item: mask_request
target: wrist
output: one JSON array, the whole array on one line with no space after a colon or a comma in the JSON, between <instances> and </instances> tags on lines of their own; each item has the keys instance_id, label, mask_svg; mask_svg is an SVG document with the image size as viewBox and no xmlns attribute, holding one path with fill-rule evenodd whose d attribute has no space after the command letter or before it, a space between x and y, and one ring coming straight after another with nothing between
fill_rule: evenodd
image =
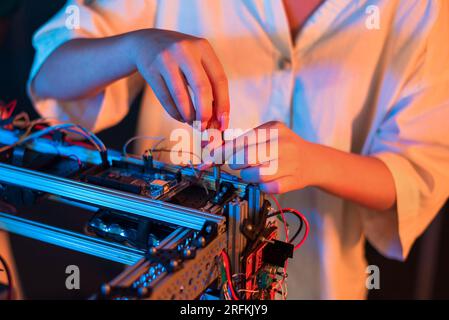
<instances>
[{"instance_id":1,"label":"wrist","mask_svg":"<svg viewBox=\"0 0 449 320\"><path fill-rule=\"evenodd\" d=\"M141 34L142 30L137 30L139 31L135 31L128 33L124 34L120 41L120 45L123 50L128 62L133 65L136 70L138 69L138 53L142 45Z\"/></svg>"},{"instance_id":2,"label":"wrist","mask_svg":"<svg viewBox=\"0 0 449 320\"><path fill-rule=\"evenodd\" d=\"M145 56L144 60L154 55L159 42L161 42L161 30L157 29L142 29L126 33L124 39L124 47L126 48L127 52L128 59L133 63L136 69L139 69L139 66L142 62L142 57Z\"/></svg>"},{"instance_id":3,"label":"wrist","mask_svg":"<svg viewBox=\"0 0 449 320\"><path fill-rule=\"evenodd\" d=\"M332 161L331 156L328 151L328 148L319 144L305 141L306 146L304 150L306 150L303 157L305 162L302 166L303 175L303 179L307 187L313 187L324 188L327 184L327 182L330 177L330 170L329 165Z\"/></svg>"}]
</instances>

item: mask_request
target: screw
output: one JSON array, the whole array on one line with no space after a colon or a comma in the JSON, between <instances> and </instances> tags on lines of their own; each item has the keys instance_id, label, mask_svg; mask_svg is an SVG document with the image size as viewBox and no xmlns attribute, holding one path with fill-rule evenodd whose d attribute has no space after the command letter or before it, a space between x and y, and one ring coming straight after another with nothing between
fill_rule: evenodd
<instances>
[{"instance_id":1,"label":"screw","mask_svg":"<svg viewBox=\"0 0 449 320\"><path fill-rule=\"evenodd\" d=\"M149 248L149 254L154 256L157 252L157 248L153 246L154 247Z\"/></svg>"},{"instance_id":2,"label":"screw","mask_svg":"<svg viewBox=\"0 0 449 320\"><path fill-rule=\"evenodd\" d=\"M101 291L102 295L107 296L109 295L111 291L111 287L107 284L103 284L101 287Z\"/></svg>"},{"instance_id":3,"label":"screw","mask_svg":"<svg viewBox=\"0 0 449 320\"><path fill-rule=\"evenodd\" d=\"M206 239L204 237L200 237L198 240L199 245L202 247L204 247L206 243Z\"/></svg>"},{"instance_id":4,"label":"screw","mask_svg":"<svg viewBox=\"0 0 449 320\"><path fill-rule=\"evenodd\" d=\"M183 253L183 254L185 257L189 257L191 254L191 250L189 249L185 249Z\"/></svg>"},{"instance_id":5,"label":"screw","mask_svg":"<svg viewBox=\"0 0 449 320\"><path fill-rule=\"evenodd\" d=\"M179 264L178 261L174 260L172 260L171 259L170 264L172 268L176 268Z\"/></svg>"},{"instance_id":6,"label":"screw","mask_svg":"<svg viewBox=\"0 0 449 320\"><path fill-rule=\"evenodd\" d=\"M212 226L210 225L208 225L205 230L207 233L211 233L212 231Z\"/></svg>"}]
</instances>

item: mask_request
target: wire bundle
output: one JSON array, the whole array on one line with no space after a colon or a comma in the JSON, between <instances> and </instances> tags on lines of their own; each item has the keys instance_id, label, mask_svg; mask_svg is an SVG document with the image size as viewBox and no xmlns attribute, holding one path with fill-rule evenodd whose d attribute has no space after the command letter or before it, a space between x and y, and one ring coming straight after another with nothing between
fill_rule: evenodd
<instances>
[{"instance_id":1,"label":"wire bundle","mask_svg":"<svg viewBox=\"0 0 449 320\"><path fill-rule=\"evenodd\" d=\"M231 294L232 300L240 300L235 291L234 286L232 280L230 262L229 257L226 251L222 249L221 253L221 257L223 261L223 265L225 270L226 281L224 284L225 292L229 290Z\"/></svg>"},{"instance_id":2,"label":"wire bundle","mask_svg":"<svg viewBox=\"0 0 449 320\"><path fill-rule=\"evenodd\" d=\"M1 109L0 118L2 121L2 125L11 125L26 130L15 143L0 148L0 153L8 150L22 144L29 142L57 131L63 131L79 135L87 140L102 154L106 153L107 149L103 143L95 134L79 125L68 123L62 123L55 125L46 127L43 129L32 133L33 129L40 124L48 125L50 119L41 118L30 121L28 114L23 112L10 119L17 103L13 103ZM276 204L278 211L271 214L267 217L280 216L283 223L287 243L293 243L299 235L305 226L305 230L302 239L294 247L295 251L303 245L309 233L309 223L303 214L297 210L290 208L282 208L276 198L272 196L272 199ZM224 249L220 254L223 264L225 280L223 285L224 295L226 299L240 300L234 287L229 257ZM151 155L155 152L174 152L171 150L157 147L165 140L161 137L136 136L128 140L123 147L123 154L126 158L131 156L127 151L129 144L139 139L148 139L157 141L152 148L145 152ZM299 225L297 230L290 240L289 237L288 226L285 217L286 213L292 214L299 219ZM278 281L274 291L280 285L283 298L286 298L287 290L285 285L286 273L288 263L286 260L283 270L283 275L282 279ZM8 296L12 299L12 283L10 277L9 270L2 258L8 277L10 291ZM198 179L201 179L196 174L194 165L189 163ZM245 292L248 290L240 289L239 292ZM251 290L255 293L259 292L256 290ZM189 154L194 155L191 151Z\"/></svg>"},{"instance_id":3,"label":"wire bundle","mask_svg":"<svg viewBox=\"0 0 449 320\"><path fill-rule=\"evenodd\" d=\"M10 119L17 105L17 100L15 100L6 105L0 102L0 120L4 121Z\"/></svg>"},{"instance_id":4,"label":"wire bundle","mask_svg":"<svg viewBox=\"0 0 449 320\"><path fill-rule=\"evenodd\" d=\"M301 232L305 225L305 230L302 238L298 244L294 246L294 251L300 248L304 243L309 233L310 226L307 220L303 214L296 209L288 208L282 208L278 200L273 196L270 197L275 203L277 207L278 211L269 216L274 216L281 215L281 221L283 222L286 240L286 242L291 243L294 241ZM298 229L293 237L289 240L289 232L287 222L285 218L285 213L290 213L299 218L300 222ZM282 295L283 299L286 299L287 293L287 288L285 285L285 281L287 277L288 259L285 263L283 270L283 277L278 283L276 290L279 285L281 287Z\"/></svg>"},{"instance_id":5,"label":"wire bundle","mask_svg":"<svg viewBox=\"0 0 449 320\"><path fill-rule=\"evenodd\" d=\"M3 119L4 111L2 113L2 120L12 120L10 121L12 125L25 131L14 144L8 145L0 148L0 152L3 152L22 144L30 142L36 139L52 133L56 131L63 131L82 136L84 138L88 141L101 153L106 153L107 149L102 141L93 133L80 125L69 123L62 123L50 126L33 133L31 132L39 125L48 125L49 122L55 120L48 118L41 118L31 121L30 120L28 114L23 111L12 118L12 112L7 113L8 118Z\"/></svg>"},{"instance_id":6,"label":"wire bundle","mask_svg":"<svg viewBox=\"0 0 449 320\"><path fill-rule=\"evenodd\" d=\"M308 222L304 215L296 209L288 208L282 208L276 198L272 196L272 198L279 210L267 216L268 218L280 215L283 223L286 237L286 242L292 243L299 235L305 226L304 234L299 243L295 245L294 250L295 251L303 245L308 236L310 227ZM226 299L231 300L240 300L236 293L232 279L235 275L231 276L231 270L229 258L225 250L223 250L220 254L225 272L224 276L225 280L223 284L223 294ZM299 219L299 226L293 237L289 240L288 226L285 217L286 213L292 214ZM287 273L288 261L286 261L283 270L283 274L281 279L277 280L273 290L280 288L283 299L286 299L287 295L287 288L285 284L285 281L287 277ZM241 289L237 292L248 292L248 290ZM252 293L258 293L258 290L249 290Z\"/></svg>"}]
</instances>

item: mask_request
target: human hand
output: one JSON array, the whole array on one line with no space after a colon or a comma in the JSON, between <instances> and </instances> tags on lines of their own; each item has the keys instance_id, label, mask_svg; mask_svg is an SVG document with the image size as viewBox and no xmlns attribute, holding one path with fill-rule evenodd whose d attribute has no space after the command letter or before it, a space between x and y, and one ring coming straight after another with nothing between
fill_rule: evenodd
<instances>
[{"instance_id":1,"label":"human hand","mask_svg":"<svg viewBox=\"0 0 449 320\"><path fill-rule=\"evenodd\" d=\"M153 90L162 105L171 116L179 121L191 124L196 120L201 122L201 130L211 127L218 128L223 131L228 127L229 119L229 106L228 83L223 67L211 46L207 40L172 31L153 29L145 29L131 33L132 41L130 48L132 57L137 69ZM191 98L189 88L193 91L194 102Z\"/></svg>"},{"instance_id":2,"label":"human hand","mask_svg":"<svg viewBox=\"0 0 449 320\"><path fill-rule=\"evenodd\" d=\"M313 160L314 144L306 141L296 134L281 122L273 121L264 124L232 140L227 140L223 146L214 150L213 162L222 164L224 159L233 170L240 170L241 178L247 182L259 184L262 191L273 194L277 194L304 188L312 185L316 182L317 172L319 167Z\"/></svg>"}]
</instances>

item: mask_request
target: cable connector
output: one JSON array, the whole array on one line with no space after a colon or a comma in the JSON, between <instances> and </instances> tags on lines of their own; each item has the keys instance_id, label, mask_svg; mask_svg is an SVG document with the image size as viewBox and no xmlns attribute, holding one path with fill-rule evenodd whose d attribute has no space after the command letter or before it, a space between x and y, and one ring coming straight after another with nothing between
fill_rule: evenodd
<instances>
[{"instance_id":1,"label":"cable connector","mask_svg":"<svg viewBox=\"0 0 449 320\"><path fill-rule=\"evenodd\" d=\"M102 165L104 168L109 168L110 164L108 159L108 155L107 150L103 150L105 151L100 151L100 154Z\"/></svg>"},{"instance_id":2,"label":"cable connector","mask_svg":"<svg viewBox=\"0 0 449 320\"><path fill-rule=\"evenodd\" d=\"M271 240L266 242L266 246L263 250L263 261L268 264L274 265L279 267L283 267L285 265L285 261L289 258L293 258L294 246L295 245L277 240Z\"/></svg>"}]
</instances>

